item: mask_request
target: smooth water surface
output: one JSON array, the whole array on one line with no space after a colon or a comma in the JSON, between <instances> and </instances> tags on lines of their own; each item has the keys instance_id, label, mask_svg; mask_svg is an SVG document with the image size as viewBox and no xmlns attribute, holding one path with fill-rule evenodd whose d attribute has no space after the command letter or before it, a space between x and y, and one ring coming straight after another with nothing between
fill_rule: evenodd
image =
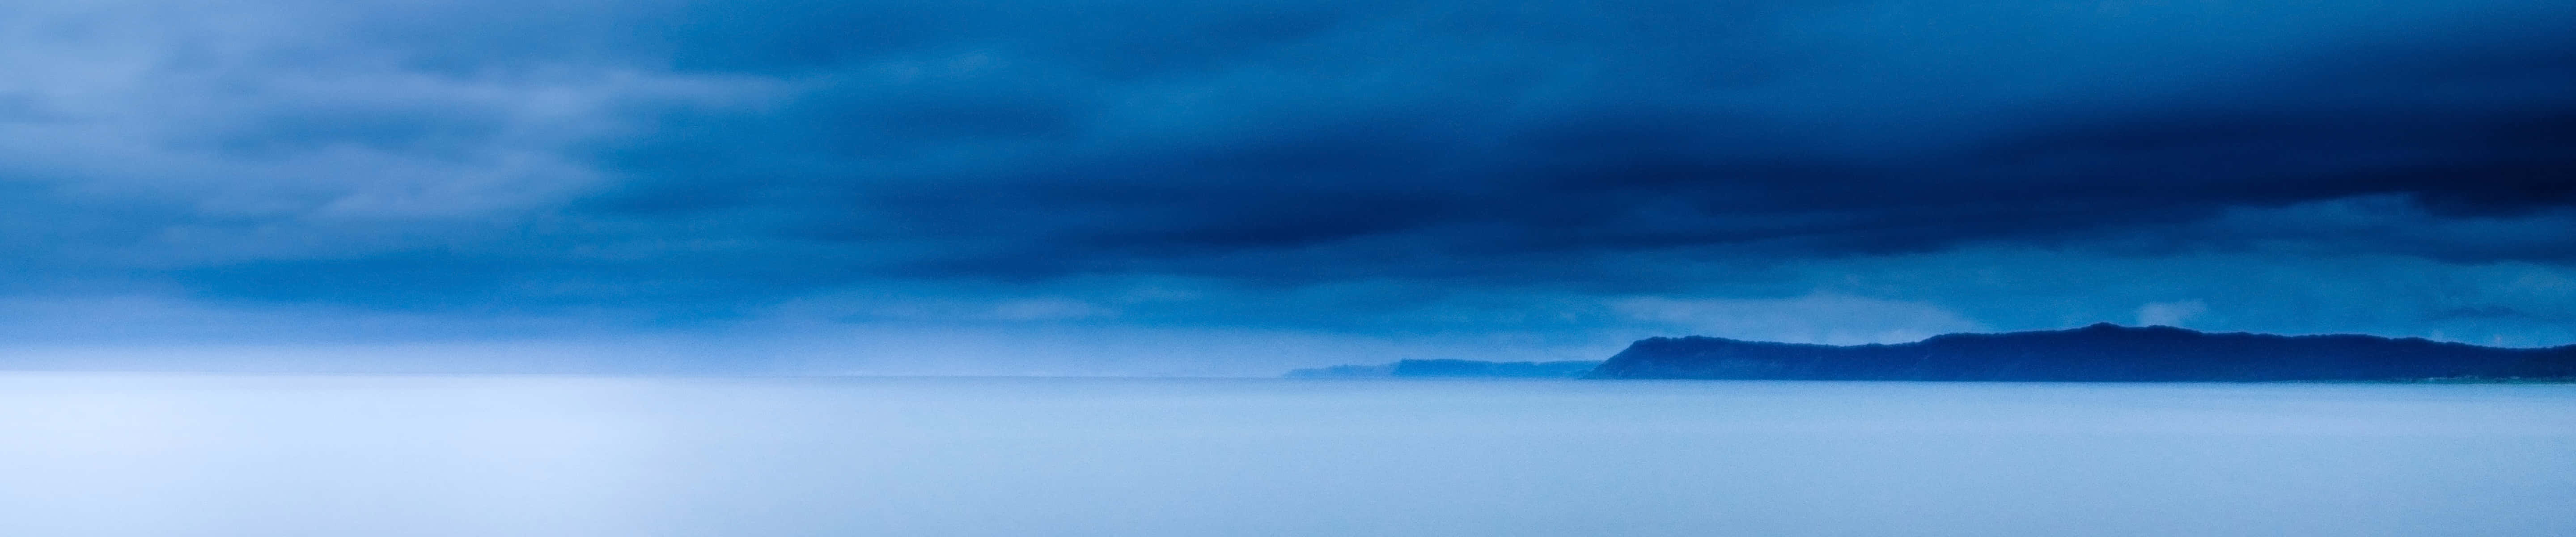
<instances>
[{"instance_id":1,"label":"smooth water surface","mask_svg":"<svg viewBox=\"0 0 2576 537\"><path fill-rule=\"evenodd\" d=\"M1744 382L983 379L748 379L0 374L0 536L1279 536L1985 536L2576 535L2576 385L2140 385Z\"/></svg>"}]
</instances>

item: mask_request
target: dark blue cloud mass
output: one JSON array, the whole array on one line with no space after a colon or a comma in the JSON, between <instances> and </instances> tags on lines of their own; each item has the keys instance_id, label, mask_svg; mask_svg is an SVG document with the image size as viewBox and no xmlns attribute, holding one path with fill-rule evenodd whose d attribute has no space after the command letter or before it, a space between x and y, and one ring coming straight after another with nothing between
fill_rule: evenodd
<instances>
[{"instance_id":1,"label":"dark blue cloud mass","mask_svg":"<svg viewBox=\"0 0 2576 537\"><path fill-rule=\"evenodd\" d=\"M860 341L914 355L942 335L1109 349L1026 370L1215 371L1354 359L1331 351L1587 356L1631 337L1685 332L1804 341L1883 341L1953 330L2040 328L2109 321L2284 332L2369 332L2512 345L2576 344L2576 74L2576 4L2544 1L1630 2L1101 2L529 1L189 3L142 1L16 3L1 9L0 142L0 313L20 340L74 346L126 341L436 341L670 334L767 341ZM1275 341L1245 349L1181 352L1160 363L1106 342L1206 340ZM947 353L962 364L1020 352L1001 345Z\"/></svg>"}]
</instances>

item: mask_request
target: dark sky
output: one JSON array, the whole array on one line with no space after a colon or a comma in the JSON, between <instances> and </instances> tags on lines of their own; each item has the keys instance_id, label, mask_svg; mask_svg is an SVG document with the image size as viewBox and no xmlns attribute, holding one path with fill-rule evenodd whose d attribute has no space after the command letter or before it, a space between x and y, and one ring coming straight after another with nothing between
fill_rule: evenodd
<instances>
[{"instance_id":1,"label":"dark sky","mask_svg":"<svg viewBox=\"0 0 2576 537\"><path fill-rule=\"evenodd\" d=\"M20 367L1232 374L1400 358L1599 359L1638 336L1694 334L1824 343L1897 342L1950 331L2060 328L2102 321L2283 333L2357 332L2515 346L2576 344L2576 2L2550 0L1407 2L645 1L36 1L0 4L0 361Z\"/></svg>"}]
</instances>

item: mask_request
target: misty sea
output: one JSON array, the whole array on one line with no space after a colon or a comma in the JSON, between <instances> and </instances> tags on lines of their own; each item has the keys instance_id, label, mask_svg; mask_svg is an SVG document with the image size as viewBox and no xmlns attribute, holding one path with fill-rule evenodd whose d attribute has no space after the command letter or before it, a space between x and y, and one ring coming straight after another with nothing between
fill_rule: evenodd
<instances>
[{"instance_id":1,"label":"misty sea","mask_svg":"<svg viewBox=\"0 0 2576 537\"><path fill-rule=\"evenodd\" d=\"M0 535L17 536L1993 536L2576 536L2576 385L2132 384L985 378L679 378L506 376L330 376L0 373Z\"/></svg>"}]
</instances>

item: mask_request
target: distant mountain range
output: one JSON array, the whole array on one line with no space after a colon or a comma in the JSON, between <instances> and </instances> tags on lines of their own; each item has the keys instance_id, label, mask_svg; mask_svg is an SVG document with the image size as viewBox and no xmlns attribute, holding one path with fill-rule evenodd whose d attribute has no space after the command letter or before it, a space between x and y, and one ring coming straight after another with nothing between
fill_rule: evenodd
<instances>
[{"instance_id":1,"label":"distant mountain range","mask_svg":"<svg viewBox=\"0 0 2576 537\"><path fill-rule=\"evenodd\" d=\"M1625 379L1679 379L2190 382L2300 381L2462 381L2576 380L2576 345L2538 349L2494 348L2413 338L2397 339L2359 335L2288 336L2244 333L2206 333L2166 326L2126 327L2104 323L2071 330L1943 335L1912 343L1845 346L1759 342L1707 337L1655 338L1638 341L1589 373L1588 378Z\"/></svg>"},{"instance_id":2,"label":"distant mountain range","mask_svg":"<svg viewBox=\"0 0 2576 537\"><path fill-rule=\"evenodd\" d=\"M2576 345L2536 349L2496 348L2412 338L2397 339L2360 335L2289 336L2243 333L2206 333L2166 326L2127 327L2105 323L2076 329L1988 334L1947 334L1912 343L1842 346L1748 341L1707 337L1655 338L1638 341L1605 362L1490 362L1463 360L1406 360L1378 365L1352 365L1290 371L1294 378L1532 378L2136 382L2415 381L2507 382L2514 381L2576 381Z\"/></svg>"},{"instance_id":3,"label":"distant mountain range","mask_svg":"<svg viewBox=\"0 0 2576 537\"><path fill-rule=\"evenodd\" d=\"M1421 360L1417 359L1378 365L1350 365L1290 371L1286 376L1293 378L1579 378L1595 370L1603 362L1595 361L1517 362L1496 362L1444 359Z\"/></svg>"}]
</instances>

